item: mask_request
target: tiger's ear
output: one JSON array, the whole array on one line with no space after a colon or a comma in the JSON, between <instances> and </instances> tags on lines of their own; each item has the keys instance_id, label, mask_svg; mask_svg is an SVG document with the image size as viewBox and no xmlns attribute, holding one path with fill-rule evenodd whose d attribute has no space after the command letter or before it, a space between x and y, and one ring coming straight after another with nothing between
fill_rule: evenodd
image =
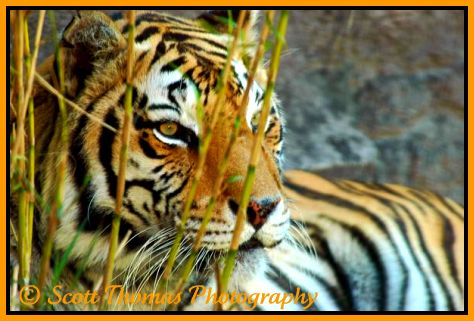
<instances>
[{"instance_id":1,"label":"tiger's ear","mask_svg":"<svg viewBox=\"0 0 474 321\"><path fill-rule=\"evenodd\" d=\"M120 52L126 49L126 41L111 19L103 13L94 11L80 11L73 18L64 31L61 43L63 50L63 55L65 70L65 77L68 95L74 96L83 84L85 79L93 72L96 67L101 66L117 57Z\"/></svg>"},{"instance_id":2,"label":"tiger's ear","mask_svg":"<svg viewBox=\"0 0 474 321\"><path fill-rule=\"evenodd\" d=\"M197 18L198 22L207 30L214 33L231 34L238 21L241 10L219 10L215 11L210 11L201 15ZM246 10L245 13L242 29L245 33L245 39L244 41L246 49L242 52L240 52L240 56L244 57L253 55L257 34L256 25L261 12L257 10Z\"/></svg>"}]
</instances>

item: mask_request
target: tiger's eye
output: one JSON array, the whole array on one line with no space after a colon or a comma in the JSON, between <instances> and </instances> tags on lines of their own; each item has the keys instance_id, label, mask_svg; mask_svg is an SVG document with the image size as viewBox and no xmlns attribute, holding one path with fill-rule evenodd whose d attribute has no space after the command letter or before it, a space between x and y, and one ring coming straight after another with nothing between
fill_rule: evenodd
<instances>
[{"instance_id":1,"label":"tiger's eye","mask_svg":"<svg viewBox=\"0 0 474 321\"><path fill-rule=\"evenodd\" d=\"M178 130L178 125L174 122L166 122L161 124L160 123L159 130L163 135L168 136L172 136L176 134Z\"/></svg>"}]
</instances>

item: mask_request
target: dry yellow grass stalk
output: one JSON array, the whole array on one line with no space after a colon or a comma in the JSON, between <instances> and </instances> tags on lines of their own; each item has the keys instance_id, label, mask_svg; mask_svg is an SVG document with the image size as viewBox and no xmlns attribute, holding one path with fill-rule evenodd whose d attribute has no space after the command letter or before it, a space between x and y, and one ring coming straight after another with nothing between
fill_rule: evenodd
<instances>
[{"instance_id":1,"label":"dry yellow grass stalk","mask_svg":"<svg viewBox=\"0 0 474 321\"><path fill-rule=\"evenodd\" d=\"M257 70L263 57L265 49L265 43L270 29L267 24L263 24L256 52L249 71L248 81L241 101L241 105L230 136L230 140L226 148L222 161L221 161L217 170L218 174L213 186L212 195L209 201L201 224L195 238L191 254L183 270L180 280L178 281L177 292L181 291L182 288L192 270L195 261L208 225L214 211L216 202L224 186L224 180L229 158L236 140L239 135L241 124L241 119L245 119L245 114L249 98L249 94L253 84ZM266 14L269 21L273 21L274 11L270 11ZM246 39L244 35L242 39ZM246 45L246 42L241 45Z\"/></svg>"},{"instance_id":2,"label":"dry yellow grass stalk","mask_svg":"<svg viewBox=\"0 0 474 321\"><path fill-rule=\"evenodd\" d=\"M229 251L225 261L225 265L222 277L222 291L227 292L228 283L232 274L239 245L240 236L242 232L246 219L246 213L255 176L256 166L259 160L261 148L265 131L266 124L271 107L271 100L278 72L280 57L286 31L288 20L288 11L282 11L276 34L276 42L273 50L267 83L264 98L263 105L259 121L257 132L253 144L247 172L244 183L243 191L239 205L236 223Z\"/></svg>"},{"instance_id":3,"label":"dry yellow grass stalk","mask_svg":"<svg viewBox=\"0 0 474 321\"><path fill-rule=\"evenodd\" d=\"M191 187L186 200L183 212L180 226L178 228L177 234L169 255L167 263L161 279L159 288L162 290L167 283L171 275L180 245L184 235L185 226L190 214L190 210L196 194L198 185L201 179L203 172L207 154L213 135L213 131L220 116L225 101L227 84L231 69L231 64L236 51L240 33L242 29L243 22L245 17L245 14L242 10L239 15L238 21L233 33L233 39L230 46L221 79L221 86L219 90L215 106L212 111L212 116L208 125L200 139L199 158L195 173L192 179Z\"/></svg>"},{"instance_id":4,"label":"dry yellow grass stalk","mask_svg":"<svg viewBox=\"0 0 474 321\"><path fill-rule=\"evenodd\" d=\"M28 192L23 180L26 175L25 138L25 119L23 109L25 107L24 100L24 67L25 45L25 12L21 10L15 12L14 17L14 61L16 72L15 83L16 105L17 115L16 122L14 146L11 152L12 160L10 165L16 170L16 182L18 182L20 187L18 202L18 241L19 263L19 285L29 284L30 264L30 260L31 252L28 246L29 231L28 226L28 215L29 211Z\"/></svg>"},{"instance_id":5,"label":"dry yellow grass stalk","mask_svg":"<svg viewBox=\"0 0 474 321\"><path fill-rule=\"evenodd\" d=\"M62 148L58 154L58 165L56 177L56 187L55 196L48 219L48 223L45 241L43 245L40 267L39 281L38 283L40 290L43 290L47 282L50 269L50 261L54 245L54 240L57 227L64 211L63 204L65 189L65 183L66 177L68 152L66 148ZM59 91L62 95L58 99L60 122L59 138L61 146L68 146L68 115L64 99L65 87L65 76L63 58L63 50L56 38L56 34L52 34L56 48L56 66L58 75ZM43 304L45 298L39 301L39 305Z\"/></svg>"},{"instance_id":6,"label":"dry yellow grass stalk","mask_svg":"<svg viewBox=\"0 0 474 321\"><path fill-rule=\"evenodd\" d=\"M118 237L120 225L120 218L122 209L123 197L125 187L126 175L126 169L128 157L128 151L130 136L130 130L132 125L133 113L132 99L133 87L132 83L133 79L134 52L135 26L135 11L132 10L128 12L128 18L129 24L128 29L127 75L127 85L125 97L125 110L122 129L121 146L120 160L117 184L116 198L115 215L112 222L110 237L109 251L103 279L103 293L105 293L105 289L109 286L113 275L114 263L116 256L118 241ZM106 301L102 301L101 305L103 309L104 307L102 303Z\"/></svg>"}]
</instances>

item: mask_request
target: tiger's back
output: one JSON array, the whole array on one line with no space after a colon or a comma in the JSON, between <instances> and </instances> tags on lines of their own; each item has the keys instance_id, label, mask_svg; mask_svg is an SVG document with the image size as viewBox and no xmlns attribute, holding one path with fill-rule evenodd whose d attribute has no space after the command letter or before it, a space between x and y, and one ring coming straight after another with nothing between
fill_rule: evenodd
<instances>
[{"instance_id":1,"label":"tiger's back","mask_svg":"<svg viewBox=\"0 0 474 321\"><path fill-rule=\"evenodd\" d=\"M387 310L392 311L409 310L464 310L464 215L463 208L451 200L426 191L419 191L404 186L372 184L350 181L329 181L317 175L301 171L290 171L285 174L286 195L290 201L293 218L304 225L314 244L316 255L313 264L305 264L295 268L298 254L294 257L282 251L275 254L275 260L286 263L277 268L276 262L274 267L284 279L290 280L290 275L284 271L306 274L299 280L314 280L314 283L294 283L290 286L310 284L313 290L321 292L319 297L322 309L351 310Z\"/></svg>"}]
</instances>

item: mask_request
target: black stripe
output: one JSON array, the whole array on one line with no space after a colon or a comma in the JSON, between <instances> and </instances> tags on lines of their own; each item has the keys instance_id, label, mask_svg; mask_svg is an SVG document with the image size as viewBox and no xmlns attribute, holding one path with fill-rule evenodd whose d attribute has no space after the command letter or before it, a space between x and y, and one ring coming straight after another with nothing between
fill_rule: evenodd
<instances>
[{"instance_id":1,"label":"black stripe","mask_svg":"<svg viewBox=\"0 0 474 321\"><path fill-rule=\"evenodd\" d=\"M350 285L349 280L349 276L344 269L334 257L331 251L327 242L323 236L323 232L316 224L311 226L318 231L312 237L318 247L317 253L318 259L324 259L336 276L337 281L341 288L334 288L331 292L334 298L342 310L350 311L354 311L354 294ZM315 276L313 273L310 274Z\"/></svg>"},{"instance_id":2,"label":"black stripe","mask_svg":"<svg viewBox=\"0 0 474 321\"><path fill-rule=\"evenodd\" d=\"M99 155L99 159L104 170L106 179L108 185L108 189L109 195L112 199L115 199L117 187L117 178L112 168L112 158L113 152L112 152L115 139L115 133L102 127L102 133L100 134L99 145L100 143ZM113 107L112 106L107 113L104 120L105 123L115 128L119 128L119 122L117 118Z\"/></svg>"},{"instance_id":3,"label":"black stripe","mask_svg":"<svg viewBox=\"0 0 474 321\"><path fill-rule=\"evenodd\" d=\"M224 58L221 62L216 60L217 57L211 57L205 56L201 53L203 52L196 52L192 54L194 55L194 56L199 62L199 64L205 67L210 68L223 67L224 62L225 64L225 60ZM218 64L221 63L220 65Z\"/></svg>"},{"instance_id":4,"label":"black stripe","mask_svg":"<svg viewBox=\"0 0 474 321\"><path fill-rule=\"evenodd\" d=\"M289 182L287 182L284 184L304 196L317 200L321 200L340 207L349 209L360 213L365 215L371 219L374 223L383 233L386 237L391 246L395 251L395 253L401 262L401 257L388 229L382 219L375 214L371 212L367 209L359 205L353 203L345 199L328 194L323 193L300 186ZM382 303L380 307L381 310L385 310L387 303L387 296L385 291L382 291L381 299ZM384 277L382 280L383 284L382 288L388 290L388 287L386 283L387 280ZM384 270L383 273L387 273Z\"/></svg>"},{"instance_id":5,"label":"black stripe","mask_svg":"<svg viewBox=\"0 0 474 321\"><path fill-rule=\"evenodd\" d=\"M383 253L380 253L377 247L363 231L356 227L337 220L329 216L320 213L321 217L330 221L346 231L351 237L354 240L365 250L368 255L369 261L373 266L373 271L378 275L376 276L377 292L378 293L376 303L378 311L385 311L387 307L387 296L386 292L388 291L387 278L387 272L382 261ZM353 279L351 274L346 271L345 274L347 275L348 279L349 288L345 289L345 291L351 291L356 283L360 282L359 280ZM353 301L353 305L356 310L358 309L356 301ZM348 268L348 266L343 266L342 268ZM360 296L364 294L356 294ZM360 299L364 301L364 298Z\"/></svg>"},{"instance_id":6,"label":"black stripe","mask_svg":"<svg viewBox=\"0 0 474 321\"><path fill-rule=\"evenodd\" d=\"M358 190L352 185L344 185L333 182L336 187L342 190L347 193L358 195L369 196L373 198L382 204L390 210L397 218L392 221L398 226L401 231L400 235L401 235L411 255L414 260L418 270L421 270L421 267L415 255L408 239L406 231L406 227L403 221L399 219L400 214L399 216L398 212L391 201L380 196L375 192L364 190L363 192ZM408 287L408 270L405 261L401 258L400 250L397 246L396 251L397 255L402 271L400 290L401 295L398 304L398 310L404 310L406 302ZM425 282L425 286L428 286L427 279L423 277ZM369 188L374 189L370 185Z\"/></svg>"},{"instance_id":7,"label":"black stripe","mask_svg":"<svg viewBox=\"0 0 474 321\"><path fill-rule=\"evenodd\" d=\"M193 32L202 33L204 36L207 32L201 28L194 26L193 26L190 25L185 27L181 26L172 26L172 31L175 32Z\"/></svg>"},{"instance_id":8,"label":"black stripe","mask_svg":"<svg viewBox=\"0 0 474 321\"><path fill-rule=\"evenodd\" d=\"M206 85L203 93L204 97L204 103L203 101L204 106L207 106L210 92L211 88L208 84L207 87Z\"/></svg>"},{"instance_id":9,"label":"black stripe","mask_svg":"<svg viewBox=\"0 0 474 321\"><path fill-rule=\"evenodd\" d=\"M86 128L88 120L88 116L82 115L71 136L72 140L70 147L70 153L75 159L74 164L69 165L74 167L74 182L78 190L83 189L79 199L79 219L84 227L83 232L96 232L101 230L110 231L111 222L114 214L113 209L98 207L93 201L94 192L92 183L84 186L89 169L83 150L83 142L82 131ZM106 128L102 128L102 132L99 139L100 151L99 150L102 165L111 158L111 153L112 143L116 134ZM105 118L105 122L114 128L118 128L118 120L115 118L113 109L111 109ZM119 236L124 238L128 229L135 230L129 223L123 222L120 227ZM90 114L93 111L95 103L106 94L96 98L86 109ZM140 237L131 242L131 246L138 248L143 242ZM112 175L109 180L116 181L115 175ZM104 168L107 174L110 164ZM114 197L115 189L110 196ZM109 147L109 153L107 156L107 147ZM109 193L111 192L109 184Z\"/></svg>"},{"instance_id":10,"label":"black stripe","mask_svg":"<svg viewBox=\"0 0 474 321\"><path fill-rule=\"evenodd\" d=\"M161 165L155 167L152 171L153 174L157 174L161 172L161 171L164 167L167 164L165 163Z\"/></svg>"},{"instance_id":11,"label":"black stripe","mask_svg":"<svg viewBox=\"0 0 474 321\"><path fill-rule=\"evenodd\" d=\"M143 94L138 104L138 109L140 110L144 110L147 106L148 100L148 96L145 94Z\"/></svg>"},{"instance_id":12,"label":"black stripe","mask_svg":"<svg viewBox=\"0 0 474 321\"><path fill-rule=\"evenodd\" d=\"M161 22L168 23L173 22L182 24L186 26L195 27L197 27L192 23L183 19L180 19L176 17L165 15L160 15L156 13L145 13L139 16L138 16L135 22L135 25L138 26L143 22Z\"/></svg>"},{"instance_id":13,"label":"black stripe","mask_svg":"<svg viewBox=\"0 0 474 321\"><path fill-rule=\"evenodd\" d=\"M144 51L144 53L143 51L137 59L136 63L140 62L146 57L149 52L150 51Z\"/></svg>"},{"instance_id":14,"label":"black stripe","mask_svg":"<svg viewBox=\"0 0 474 321\"><path fill-rule=\"evenodd\" d=\"M138 250L139 249L145 244L148 239L149 238L142 233L137 233L134 227L128 222L123 218L122 218L120 222L119 235L119 239L120 241L124 239L126 235L129 230L132 232L129 239L127 243L126 242L125 250L129 251L129 252Z\"/></svg>"},{"instance_id":15,"label":"black stripe","mask_svg":"<svg viewBox=\"0 0 474 321\"><path fill-rule=\"evenodd\" d=\"M458 274L455 257L455 252L454 245L456 240L456 236L453 227L451 223L448 219L444 218L444 225L445 229L443 235L443 243L445 251L447 258L447 262L450 272L451 276L454 280L458 289L458 291L462 293L463 288L459 279Z\"/></svg>"},{"instance_id":16,"label":"black stripe","mask_svg":"<svg viewBox=\"0 0 474 321\"><path fill-rule=\"evenodd\" d=\"M161 218L163 213L159 212L156 208L157 204L158 205L162 198L162 193L166 191L168 188L168 186L162 188L161 189L155 190L152 191L153 203L153 213L159 218Z\"/></svg>"},{"instance_id":17,"label":"black stripe","mask_svg":"<svg viewBox=\"0 0 474 321\"><path fill-rule=\"evenodd\" d=\"M132 97L131 102L132 100L132 106L135 106L136 102L138 98L138 90L136 87L132 87ZM120 97L118 101L118 104L123 107L125 107L125 101L126 91L124 91ZM115 127L113 128L117 128L119 127Z\"/></svg>"},{"instance_id":18,"label":"black stripe","mask_svg":"<svg viewBox=\"0 0 474 321\"><path fill-rule=\"evenodd\" d=\"M354 298L349 283L348 276L342 267L332 254L325 239L324 232L320 227L312 223L306 223L305 226L314 246L318 261L325 261L325 263L329 265L330 269L335 273L337 285L333 294L334 298L337 298L337 302L341 309L349 311L354 310ZM310 274L317 276L311 271L309 271Z\"/></svg>"},{"instance_id":19,"label":"black stripe","mask_svg":"<svg viewBox=\"0 0 474 321\"><path fill-rule=\"evenodd\" d=\"M395 203L381 195L375 194L375 191L373 192L365 190L362 192L356 189L355 186L349 185L343 185L339 184L338 187L346 192L358 195L370 196L389 208L398 218L400 215L395 207L396 206L400 207L407 215L412 225L415 229L415 233L420 244L424 242L420 229L410 212L402 203ZM416 267L420 272L425 288L427 291L428 303L431 310L435 308L434 294L428 279L424 272L420 262L407 236L406 227L403 220L396 219L395 222L402 231L401 235L408 247L410 254L414 261ZM390 194L394 194L403 200L407 200L406 196L396 192L386 186L377 184L376 187L380 190ZM408 282L406 285L404 280L402 286L402 293L406 293L408 290ZM417 204L418 209L422 210L420 206ZM405 274L409 273L405 270Z\"/></svg>"},{"instance_id":20,"label":"black stripe","mask_svg":"<svg viewBox=\"0 0 474 321\"><path fill-rule=\"evenodd\" d=\"M135 209L134 204L130 201L128 202L124 202L123 204L125 208L126 208L128 212L138 217L142 222L146 224L151 225L152 223L148 218L137 210Z\"/></svg>"},{"instance_id":21,"label":"black stripe","mask_svg":"<svg viewBox=\"0 0 474 321\"><path fill-rule=\"evenodd\" d=\"M167 50L165 43L162 41L157 44L154 55L150 64L149 70L150 69L151 69L156 62L157 61L163 56L164 56Z\"/></svg>"},{"instance_id":22,"label":"black stripe","mask_svg":"<svg viewBox=\"0 0 474 321\"><path fill-rule=\"evenodd\" d=\"M187 53L190 51L194 51L194 53L206 54L218 57L224 60L228 59L227 58L227 51L220 52L215 50L210 50L206 48L200 46L194 43L188 42L179 42L177 46L178 51L183 54ZM211 61L208 57L206 60ZM201 57L205 57L203 56L201 55Z\"/></svg>"},{"instance_id":23,"label":"black stripe","mask_svg":"<svg viewBox=\"0 0 474 321\"><path fill-rule=\"evenodd\" d=\"M231 68L231 69L233 73L234 80L236 80L235 83L236 83L239 90L242 91L244 90L243 85L236 70L234 69L236 68Z\"/></svg>"},{"instance_id":24,"label":"black stripe","mask_svg":"<svg viewBox=\"0 0 474 321\"><path fill-rule=\"evenodd\" d=\"M408 195L406 195L397 191L389 186L382 184L374 184L375 187L380 190L388 193L391 194L398 196L403 200L407 200L408 201L418 209L420 213L424 215L424 212L422 208L419 203L408 197Z\"/></svg>"},{"instance_id":25,"label":"black stripe","mask_svg":"<svg viewBox=\"0 0 474 321\"><path fill-rule=\"evenodd\" d=\"M354 182L352 181L348 182L340 181L331 181L325 180L329 182L333 185L333 186L343 192L344 192L360 196L367 196L367 194L365 191L363 192L357 189L351 184L349 184Z\"/></svg>"},{"instance_id":26,"label":"black stripe","mask_svg":"<svg viewBox=\"0 0 474 321\"><path fill-rule=\"evenodd\" d=\"M177 90L186 90L187 86L183 79L181 79L177 81L169 85L168 84L167 90L168 88L168 100L173 104L176 106L179 106L179 104L174 96L174 92Z\"/></svg>"},{"instance_id":27,"label":"black stripe","mask_svg":"<svg viewBox=\"0 0 474 321\"><path fill-rule=\"evenodd\" d=\"M181 56L173 60L162 66L160 70L162 73L171 72L172 72L178 69L184 64L188 61L187 60L184 56Z\"/></svg>"},{"instance_id":28,"label":"black stripe","mask_svg":"<svg viewBox=\"0 0 474 321\"><path fill-rule=\"evenodd\" d=\"M195 87L195 90L199 91L198 85L194 82L194 80L192 76L195 70L195 67L190 67L183 75L183 79L187 79L193 83Z\"/></svg>"},{"instance_id":29,"label":"black stripe","mask_svg":"<svg viewBox=\"0 0 474 321\"><path fill-rule=\"evenodd\" d=\"M411 194L418 198L423 203L427 205L441 217L443 221L444 230L443 237L444 251L447 256L446 264L447 263L450 271L450 275L454 280L459 291L462 292L462 286L458 276L454 256L454 250L455 234L450 221L445 217L443 213L438 210L436 206L432 203L418 191L411 190ZM440 282L446 293L449 309L454 309L451 296L444 281L442 280L441 275L438 276ZM382 198L371 193L372 196L391 208L395 213L396 211L393 206L393 203L388 200ZM403 208L414 224L416 224L414 219L409 211L403 205L399 204ZM416 262L417 267L420 271L422 270L420 264ZM430 264L434 265L434 259L433 261L429 255ZM418 206L418 207L425 215L423 207ZM420 240L422 238L421 231L418 235ZM413 257L414 255L411 247L409 247ZM406 196L400 195L401 198L406 199ZM425 278L425 284L426 286L428 281ZM406 239L405 232L402 236ZM421 229L416 225L417 230ZM438 273L435 269L435 273L438 274Z\"/></svg>"},{"instance_id":30,"label":"black stripe","mask_svg":"<svg viewBox=\"0 0 474 321\"><path fill-rule=\"evenodd\" d=\"M194 35L190 35L182 33L172 32L165 32L167 33L163 34L163 39L167 41L172 41L183 42L189 39L195 40L199 40L205 42L206 42L211 46L216 47L222 50L227 51L227 47L224 45L218 42L208 39ZM202 36L206 36L205 32Z\"/></svg>"},{"instance_id":31,"label":"black stripe","mask_svg":"<svg viewBox=\"0 0 474 321\"><path fill-rule=\"evenodd\" d=\"M92 199L95 193L93 186L89 181L88 174L89 176L89 169L87 160L83 150L83 140L84 142L83 132L86 128L88 123L88 117L82 114L76 126L71 133L71 143L69 147L69 154L74 158L74 162L69 164L71 172L73 172L74 183L77 191L81 191L79 198L79 211L78 218L80 222L84 224L84 231L96 231L100 225L93 223L93 221L97 222L102 215L97 211L95 209L95 205ZM105 96L107 92L104 92L102 95L98 96L87 105L84 109L89 113L93 113L95 105L101 98ZM113 134L113 132L103 127L105 131Z\"/></svg>"},{"instance_id":32,"label":"black stripe","mask_svg":"<svg viewBox=\"0 0 474 321\"><path fill-rule=\"evenodd\" d=\"M257 90L256 95L256 104L259 105L261 104L264 98L264 94L261 91Z\"/></svg>"},{"instance_id":33,"label":"black stripe","mask_svg":"<svg viewBox=\"0 0 474 321\"><path fill-rule=\"evenodd\" d=\"M166 104L152 104L148 106L148 110L170 110L174 111L180 115L182 114L181 108L180 110L179 108Z\"/></svg>"},{"instance_id":34,"label":"black stripe","mask_svg":"<svg viewBox=\"0 0 474 321\"><path fill-rule=\"evenodd\" d=\"M156 182L155 180L147 179L133 179L125 182L125 189L126 201L129 201L126 204L131 213L136 215L143 221L147 223L152 224L152 222L144 215L134 208L133 201L128 195L129 189L137 186L142 188L146 190L152 195L154 201L157 196L153 195L154 191L154 187Z\"/></svg>"},{"instance_id":35,"label":"black stripe","mask_svg":"<svg viewBox=\"0 0 474 321\"><path fill-rule=\"evenodd\" d=\"M400 215L394 205L389 201L379 197L372 195L379 201L390 209L397 217L394 221L397 225L401 232L400 234L404 241L407 247L410 254L413 259L418 270L421 272L421 266L415 254L407 236L406 226L403 220L397 218L400 216ZM406 306L407 302L406 302L408 291L408 269L405 263L405 261L400 258L401 260L400 264L402 268L402 275L401 288L400 293L402 294L398 305L400 310L404 310ZM421 275L425 285L425 287L429 289L429 284L427 279L422 272ZM429 293L430 298L432 293Z\"/></svg>"},{"instance_id":36,"label":"black stripe","mask_svg":"<svg viewBox=\"0 0 474 321\"><path fill-rule=\"evenodd\" d=\"M462 212L460 212L451 205L448 202L446 198L436 193L433 193L433 194L448 210L453 213L457 216L463 221L464 221L464 213ZM462 205L458 204L458 205L462 207ZM451 200L451 201L455 202L452 200Z\"/></svg>"},{"instance_id":37,"label":"black stripe","mask_svg":"<svg viewBox=\"0 0 474 321\"><path fill-rule=\"evenodd\" d=\"M148 141L142 137L140 137L139 142L139 144L142 150L147 157L154 159L163 159L168 155L159 155L154 148L150 145Z\"/></svg>"},{"instance_id":38,"label":"black stripe","mask_svg":"<svg viewBox=\"0 0 474 321\"><path fill-rule=\"evenodd\" d=\"M265 134L267 134L275 127L276 123L276 121L274 121L270 123L266 131L265 130Z\"/></svg>"},{"instance_id":39,"label":"black stripe","mask_svg":"<svg viewBox=\"0 0 474 321\"><path fill-rule=\"evenodd\" d=\"M429 310L435 310L435 305L434 296L439 294L433 292L431 285L427 276L424 272L418 257L414 252L412 246L409 246L410 252L421 275L427 292L428 298ZM412 215L410 211L402 204L397 204L407 215L411 223L415 230L416 237L418 242L422 248L422 252L428 255L426 252L426 245L420 228L416 220Z\"/></svg>"},{"instance_id":40,"label":"black stripe","mask_svg":"<svg viewBox=\"0 0 474 321\"><path fill-rule=\"evenodd\" d=\"M156 34L159 34L161 29L155 26L151 26L146 28L135 38L135 42L140 43L145 41L149 38Z\"/></svg>"},{"instance_id":41,"label":"black stripe","mask_svg":"<svg viewBox=\"0 0 474 321\"><path fill-rule=\"evenodd\" d=\"M427 196L420 192L415 190L410 190L411 195L420 200L421 200L422 203L427 205L431 210L439 215L439 216L444 217L445 217L444 213L434 204L432 202ZM464 221L464 218L458 215L456 214L458 213L453 212L453 214L454 214L463 221Z\"/></svg>"},{"instance_id":42,"label":"black stripe","mask_svg":"<svg viewBox=\"0 0 474 321\"><path fill-rule=\"evenodd\" d=\"M276 277L272 277L272 275L268 272L267 271L267 276L272 280L277 283L284 292L291 293L295 294L297 291L297 287L293 284L294 282L284 273L280 270L274 264L270 264L271 271L276 275ZM310 292L306 290L304 285L297 284L300 289L300 292L305 293ZM316 306L312 305L305 311L317 311Z\"/></svg>"},{"instance_id":43,"label":"black stripe","mask_svg":"<svg viewBox=\"0 0 474 321\"><path fill-rule=\"evenodd\" d=\"M145 119L143 116L138 113L135 113L134 115L133 124L136 130L146 129L150 128L154 128L160 122L156 122ZM143 132L142 134L145 139L148 135L148 133L147 132Z\"/></svg>"},{"instance_id":44,"label":"black stripe","mask_svg":"<svg viewBox=\"0 0 474 321\"><path fill-rule=\"evenodd\" d=\"M166 20L162 17L164 16L160 16L155 13L145 13L143 14L138 16L136 20L135 21L135 26L137 27L143 22L166 22Z\"/></svg>"},{"instance_id":45,"label":"black stripe","mask_svg":"<svg viewBox=\"0 0 474 321\"><path fill-rule=\"evenodd\" d=\"M191 22L186 20L187 19L181 19L181 18L168 15L164 16L162 16L164 20L164 21L169 22L173 22L181 24L192 27L196 27L196 25L195 24Z\"/></svg>"},{"instance_id":46,"label":"black stripe","mask_svg":"<svg viewBox=\"0 0 474 321\"><path fill-rule=\"evenodd\" d=\"M425 251L435 274L446 296L448 308L450 311L454 310L454 306L453 299L447 288L442 276L437 267L431 254L425 246ZM421 193L414 190L410 190L411 194L421 201L426 205L443 220L444 231L446 234L446 226L449 222L441 211L426 197ZM457 278L457 274L450 275L455 279L457 287L461 292L461 287L460 282ZM454 262L455 261L451 261L449 265L450 271L452 274L454 270L455 272ZM452 250L452 244L449 244L447 249ZM448 243L450 241L448 237ZM450 227L452 231L452 227L450 226Z\"/></svg>"},{"instance_id":47,"label":"black stripe","mask_svg":"<svg viewBox=\"0 0 474 321\"><path fill-rule=\"evenodd\" d=\"M244 24L248 22L249 17L246 13L239 10L212 10L203 14L198 17L199 20L203 20L212 26L221 27L220 25L226 27L230 24L235 27L241 13L246 15L243 20Z\"/></svg>"},{"instance_id":48,"label":"black stripe","mask_svg":"<svg viewBox=\"0 0 474 321\"><path fill-rule=\"evenodd\" d=\"M120 20L124 18L123 13L119 11L120 12L116 12L110 15L111 19L115 21Z\"/></svg>"},{"instance_id":49,"label":"black stripe","mask_svg":"<svg viewBox=\"0 0 474 321\"><path fill-rule=\"evenodd\" d=\"M95 193L91 183L87 183L88 179L85 175L89 175L89 170L88 163L84 154L83 147L83 130L85 130L88 122L88 117L82 114L77 125L74 129L71 134L72 139L69 150L69 154L74 158L74 162L70 162L70 170L73 171L74 182L77 191L83 189L83 190L79 197L79 211L78 218L81 224L84 223L84 231L96 231L98 227L97 225L91 224L91 220L96 220L95 215L101 215L92 209L94 208L93 197Z\"/></svg>"},{"instance_id":50,"label":"black stripe","mask_svg":"<svg viewBox=\"0 0 474 321\"><path fill-rule=\"evenodd\" d=\"M182 191L185 187L189 179L189 176L187 176L180 186L166 196L165 200L166 200L165 204L166 208L166 215L169 215L170 213L170 209L171 203L170 205L171 200L181 193Z\"/></svg>"},{"instance_id":51,"label":"black stripe","mask_svg":"<svg viewBox=\"0 0 474 321\"><path fill-rule=\"evenodd\" d=\"M127 34L129 32L130 24L127 22L122 28L121 33L123 34Z\"/></svg>"},{"instance_id":52,"label":"black stripe","mask_svg":"<svg viewBox=\"0 0 474 321\"><path fill-rule=\"evenodd\" d=\"M176 172L172 172L168 173L165 173L161 174L161 176L159 178L160 181L165 184L169 182L169 180L175 176L176 174Z\"/></svg>"}]
</instances>

